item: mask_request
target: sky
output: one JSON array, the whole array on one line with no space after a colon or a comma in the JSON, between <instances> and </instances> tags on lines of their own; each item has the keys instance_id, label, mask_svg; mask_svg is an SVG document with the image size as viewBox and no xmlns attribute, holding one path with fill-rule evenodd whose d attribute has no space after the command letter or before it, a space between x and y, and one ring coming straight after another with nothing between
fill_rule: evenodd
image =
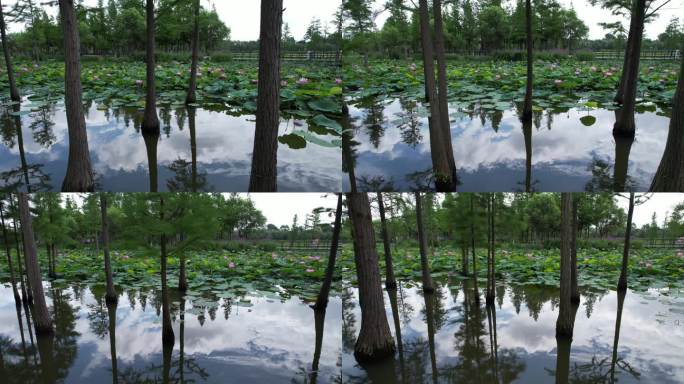
<instances>
[{"instance_id":1,"label":"sky","mask_svg":"<svg viewBox=\"0 0 684 384\"><path fill-rule=\"evenodd\" d=\"M313 209L320 207L329 208L336 208L337 198L335 194L305 193L254 193L248 195L254 203L255 207L261 211L267 219L267 224L273 224L277 226L286 225L291 226L294 215L297 214L299 225L303 224L307 214L311 213ZM321 214L321 221L324 223L334 222L334 217L330 217L326 214Z\"/></svg>"},{"instance_id":2,"label":"sky","mask_svg":"<svg viewBox=\"0 0 684 384\"><path fill-rule=\"evenodd\" d=\"M589 28L589 37L592 39L600 39L607 33L597 23L603 22L624 21L625 28L629 27L629 21L612 15L610 11L604 10L599 7L592 7L587 0L559 0L561 4L566 7L573 5L579 17ZM648 38L656 39L658 35L663 32L672 16L676 16L684 20L684 0L672 0L659 12L660 16L652 22L646 25L645 34ZM376 21L378 28L381 28L388 16L386 12L379 15ZM375 9L381 9L386 0L375 0ZM514 4L513 0L504 0L504 5L509 4ZM655 4L662 4L662 0L656 0Z\"/></svg>"},{"instance_id":3,"label":"sky","mask_svg":"<svg viewBox=\"0 0 684 384\"><path fill-rule=\"evenodd\" d=\"M648 201L641 205L635 206L633 219L633 223L638 227L650 223L652 215L655 212L657 216L657 222L661 226L666 214L669 215L678 203L684 202L684 194L680 193L658 193L653 195ZM627 211L629 200L626 198L618 198L618 205ZM627 196L627 194L622 195Z\"/></svg>"},{"instance_id":4,"label":"sky","mask_svg":"<svg viewBox=\"0 0 684 384\"><path fill-rule=\"evenodd\" d=\"M206 8L215 7L220 18L231 30L231 40L238 41L258 40L259 36L260 24L260 1L254 0L201 0L202 6ZM332 24L333 16L340 4L340 0L283 0L285 11L283 17L283 22L289 24L293 36L297 39L302 39L311 20L315 17L320 19L323 27L327 27L331 32L334 28ZM84 0L84 5L93 6L97 5L98 0ZM13 31L21 30L22 26L14 24L9 27ZM50 14L57 15L57 7L49 7ZM3 2L7 8L14 4L15 0Z\"/></svg>"}]
</instances>

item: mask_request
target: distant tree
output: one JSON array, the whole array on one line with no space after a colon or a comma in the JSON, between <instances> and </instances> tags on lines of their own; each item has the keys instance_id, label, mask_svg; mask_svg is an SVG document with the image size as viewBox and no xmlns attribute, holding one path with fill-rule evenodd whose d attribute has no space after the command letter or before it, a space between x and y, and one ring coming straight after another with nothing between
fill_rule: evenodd
<instances>
[{"instance_id":1,"label":"distant tree","mask_svg":"<svg viewBox=\"0 0 684 384\"><path fill-rule=\"evenodd\" d=\"M106 302L109 304L115 304L118 300L118 296L114 287L111 264L109 249L109 219L107 213L107 197L105 193L100 193L101 223L102 228L101 230L102 234L104 257L104 268L106 283Z\"/></svg>"},{"instance_id":2,"label":"distant tree","mask_svg":"<svg viewBox=\"0 0 684 384\"><path fill-rule=\"evenodd\" d=\"M416 204L416 214L420 254L423 292L428 293L433 293L435 290L434 283L431 276L427 252L427 237L424 224L423 215L423 206L421 194L418 192L414 193Z\"/></svg>"},{"instance_id":3,"label":"distant tree","mask_svg":"<svg viewBox=\"0 0 684 384\"><path fill-rule=\"evenodd\" d=\"M0 30L2 41L3 51L7 73L9 87L10 89L10 97L12 101L19 102L21 98L16 84L11 56L9 49L9 43L7 39L4 6L0 0Z\"/></svg>"}]
</instances>

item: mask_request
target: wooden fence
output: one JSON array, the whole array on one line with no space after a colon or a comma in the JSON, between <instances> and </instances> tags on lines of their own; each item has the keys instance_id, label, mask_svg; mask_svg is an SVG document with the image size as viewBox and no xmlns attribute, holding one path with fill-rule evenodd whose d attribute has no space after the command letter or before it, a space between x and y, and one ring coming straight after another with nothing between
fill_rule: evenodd
<instances>
[{"instance_id":1,"label":"wooden fence","mask_svg":"<svg viewBox=\"0 0 684 384\"><path fill-rule=\"evenodd\" d=\"M303 63L313 63L340 66L342 55L341 51L316 52L317 51L304 51L300 52L284 52L280 55L283 62ZM259 61L259 56L258 52L231 52L230 55L233 60L240 61Z\"/></svg>"},{"instance_id":2,"label":"wooden fence","mask_svg":"<svg viewBox=\"0 0 684 384\"><path fill-rule=\"evenodd\" d=\"M653 50L649 51L642 51L640 56L642 60L679 60L681 57L681 52L678 50ZM620 60L624 58L624 51L594 51L591 52L596 60Z\"/></svg>"}]
</instances>

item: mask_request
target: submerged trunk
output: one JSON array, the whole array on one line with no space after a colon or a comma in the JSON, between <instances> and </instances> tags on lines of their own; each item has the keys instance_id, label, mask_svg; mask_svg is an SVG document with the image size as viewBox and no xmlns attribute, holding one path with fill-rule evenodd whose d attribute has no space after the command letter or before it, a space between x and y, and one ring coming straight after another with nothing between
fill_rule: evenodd
<instances>
[{"instance_id":1,"label":"submerged trunk","mask_svg":"<svg viewBox=\"0 0 684 384\"><path fill-rule=\"evenodd\" d=\"M489 214L489 225L488 229L489 235L489 241L487 284L486 303L489 305L494 304L495 298L495 287L496 283L495 278L495 194L491 194L489 202L490 211Z\"/></svg>"},{"instance_id":2,"label":"submerged trunk","mask_svg":"<svg viewBox=\"0 0 684 384\"><path fill-rule=\"evenodd\" d=\"M629 259L630 247L632 224L634 208L635 193L631 192L629 195L629 204L627 220L627 227L626 227L624 244L622 262L621 267L621 271L617 287L618 291L626 291L627 287L627 280Z\"/></svg>"},{"instance_id":3,"label":"submerged trunk","mask_svg":"<svg viewBox=\"0 0 684 384\"><path fill-rule=\"evenodd\" d=\"M91 165L85 118L83 111L80 52L80 42L77 18L75 12L73 0L59 0L59 6L64 38L65 72L65 104L68 128L69 152L66 175L62 185L62 192L94 192L94 177Z\"/></svg>"},{"instance_id":4,"label":"submerged trunk","mask_svg":"<svg viewBox=\"0 0 684 384\"><path fill-rule=\"evenodd\" d=\"M667 141L664 153L657 171L650 188L651 192L665 192L684 191L684 45L682 48L682 59L680 73L677 87L675 93Z\"/></svg>"},{"instance_id":5,"label":"submerged trunk","mask_svg":"<svg viewBox=\"0 0 684 384\"><path fill-rule=\"evenodd\" d=\"M116 309L117 307L115 303L107 303L108 315L108 325L110 344L110 354L112 374L112 384L118 384L118 366L116 348Z\"/></svg>"},{"instance_id":6,"label":"submerged trunk","mask_svg":"<svg viewBox=\"0 0 684 384\"><path fill-rule=\"evenodd\" d=\"M21 226L24 240L24 252L28 265L27 273L30 281L33 292L33 313L35 328L37 334L51 334L53 329L45 299L42 283L36 247L29 208L28 199L28 195L24 193L19 193L19 206L21 222Z\"/></svg>"},{"instance_id":7,"label":"submerged trunk","mask_svg":"<svg viewBox=\"0 0 684 384\"><path fill-rule=\"evenodd\" d=\"M354 350L355 359L361 363L377 361L393 356L395 348L394 343L386 317L376 246L368 197L365 193L348 193L347 200L350 213L354 243L355 262L358 281L359 299L361 311L361 326Z\"/></svg>"},{"instance_id":8,"label":"submerged trunk","mask_svg":"<svg viewBox=\"0 0 684 384\"><path fill-rule=\"evenodd\" d=\"M170 314L170 304L167 283L167 245L166 234L162 233L160 237L160 266L162 298L162 340L164 346L173 346L175 339L174 331L173 331ZM160 194L160 221L164 223L164 198Z\"/></svg>"},{"instance_id":9,"label":"submerged trunk","mask_svg":"<svg viewBox=\"0 0 684 384\"><path fill-rule=\"evenodd\" d=\"M160 124L156 108L156 91L155 68L155 9L154 0L146 0L146 90L146 94L144 115L142 123L142 129L143 133L148 132L159 132L160 128Z\"/></svg>"},{"instance_id":10,"label":"submerged trunk","mask_svg":"<svg viewBox=\"0 0 684 384\"><path fill-rule=\"evenodd\" d=\"M434 45L437 61L438 89L438 99L440 114L440 128L442 129L443 141L447 158L450 166L450 173L455 181L456 175L456 168L452 145L449 112L447 98L448 93L446 67L446 58L443 26L442 5L442 0L433 0L433 6L434 20L435 38Z\"/></svg>"},{"instance_id":11,"label":"submerged trunk","mask_svg":"<svg viewBox=\"0 0 684 384\"><path fill-rule=\"evenodd\" d=\"M10 245L5 225L4 214L4 204L0 200L0 217L2 228L3 241L5 245L7 258L7 264L10 274L10 280L16 304L20 306L21 300L17 287L14 272L12 260L11 253Z\"/></svg>"},{"instance_id":12,"label":"submerged trunk","mask_svg":"<svg viewBox=\"0 0 684 384\"><path fill-rule=\"evenodd\" d=\"M9 86L10 90L10 96L11 100L17 102L21 101L21 97L18 90L15 79L14 74L13 66L9 50L9 45L7 39L6 31L6 27L2 2L0 0L0 30L2 41L3 50L5 61Z\"/></svg>"},{"instance_id":13,"label":"submerged trunk","mask_svg":"<svg viewBox=\"0 0 684 384\"><path fill-rule=\"evenodd\" d=\"M531 122L532 118L532 104L533 82L533 49L532 26L532 21L531 0L526 0L525 16L526 18L526 46L527 56L526 60L527 64L526 91L525 96L522 116L521 120L524 122Z\"/></svg>"},{"instance_id":14,"label":"submerged trunk","mask_svg":"<svg viewBox=\"0 0 684 384\"><path fill-rule=\"evenodd\" d=\"M646 0L634 0L634 6L632 13L630 27L630 31L634 30L634 34L628 44L626 55L629 55L630 59L625 61L627 65L623 70L624 84L621 88L623 93L622 99L622 105L617 114L617 118L614 128L614 134L618 134L624 136L634 136L635 132L634 112L639 72L640 56L645 16Z\"/></svg>"},{"instance_id":15,"label":"submerged trunk","mask_svg":"<svg viewBox=\"0 0 684 384\"><path fill-rule=\"evenodd\" d=\"M28 276L28 268L29 270L28 261L25 254L24 256L24 269L26 272L26 285L24 293L23 300L25 304L32 303L33 301L33 293L31 288L31 284L30 280ZM17 228L17 221L19 220L13 218L13 228L15 248L19 259L21 258L20 243L19 236L19 232ZM12 211L16 212L14 204L14 200L10 194L9 200Z\"/></svg>"},{"instance_id":16,"label":"submerged trunk","mask_svg":"<svg viewBox=\"0 0 684 384\"><path fill-rule=\"evenodd\" d=\"M148 162L149 184L150 192L158 192L158 163L157 158L158 144L160 136L159 129L155 132L143 132L142 135L145 143Z\"/></svg>"},{"instance_id":17,"label":"submerged trunk","mask_svg":"<svg viewBox=\"0 0 684 384\"><path fill-rule=\"evenodd\" d=\"M621 322L624 304L625 299L626 295L626 290L624 291L618 291L618 302L613 344L611 364L610 373L610 382L612 383L616 382L615 379L615 374L618 357L618 350L619 338L621 326Z\"/></svg>"},{"instance_id":18,"label":"submerged trunk","mask_svg":"<svg viewBox=\"0 0 684 384\"><path fill-rule=\"evenodd\" d=\"M106 196L103 192L100 196L102 234L104 258L104 263L106 282L106 302L109 304L113 304L117 302L118 296L115 290L113 281L112 272L109 249L109 226L107 212L107 200Z\"/></svg>"},{"instance_id":19,"label":"submerged trunk","mask_svg":"<svg viewBox=\"0 0 684 384\"><path fill-rule=\"evenodd\" d=\"M470 207L471 221L470 225L471 237L471 248L473 268L473 274L474 288L475 298L476 304L480 302L477 277L478 277L475 245L475 241L474 220L475 220L474 213L474 194L470 194Z\"/></svg>"},{"instance_id":20,"label":"submerged trunk","mask_svg":"<svg viewBox=\"0 0 684 384\"><path fill-rule=\"evenodd\" d=\"M430 147L433 170L437 192L449 192L455 190L455 185L444 143L443 131L441 127L440 110L436 91L434 61L433 42L430 30L430 24L427 0L420 0L420 30L424 64L425 92L426 103L429 105L430 109L429 117Z\"/></svg>"},{"instance_id":21,"label":"submerged trunk","mask_svg":"<svg viewBox=\"0 0 684 384\"><path fill-rule=\"evenodd\" d=\"M391 255L390 238L387 226L384 203L382 193L378 192L377 194L381 224L381 228L383 241L385 261L385 285L387 290L396 290L396 281L393 270L392 256Z\"/></svg>"},{"instance_id":22,"label":"submerged trunk","mask_svg":"<svg viewBox=\"0 0 684 384\"><path fill-rule=\"evenodd\" d=\"M577 242L578 220L578 199L574 196L572 207L572 220L571 243L571 269L572 273L571 278L571 300L574 304L578 304L580 301L580 297L578 285L577 256Z\"/></svg>"},{"instance_id":23,"label":"submerged trunk","mask_svg":"<svg viewBox=\"0 0 684 384\"><path fill-rule=\"evenodd\" d=\"M335 268L341 228L342 204L342 195L338 193L338 198L332 235L330 253L329 252L328 262L325 273L325 278L318 295L317 300L313 307L316 310L321 310L325 311L328 303L329 293L331 286Z\"/></svg>"},{"instance_id":24,"label":"submerged trunk","mask_svg":"<svg viewBox=\"0 0 684 384\"><path fill-rule=\"evenodd\" d=\"M423 221L422 202L421 196L419 192L415 192L417 225L419 241L421 264L422 277L423 289L424 293L432 293L435 291L434 284L431 277L427 253L427 240Z\"/></svg>"},{"instance_id":25,"label":"submerged trunk","mask_svg":"<svg viewBox=\"0 0 684 384\"><path fill-rule=\"evenodd\" d=\"M571 261L572 211L573 199L571 193L562 193L561 198L561 225L560 274L560 296L559 313L556 325L556 337L563 337L572 338L573 329L572 306L571 298L572 290L572 265Z\"/></svg>"},{"instance_id":26,"label":"submerged trunk","mask_svg":"<svg viewBox=\"0 0 684 384\"><path fill-rule=\"evenodd\" d=\"M277 192L277 164L278 134L280 119L280 59L283 0L273 0L269 1L261 0L261 27L259 49L259 65L258 88L255 134L249 192Z\"/></svg>"},{"instance_id":27,"label":"submerged trunk","mask_svg":"<svg viewBox=\"0 0 684 384\"><path fill-rule=\"evenodd\" d=\"M200 4L200 0L194 0L193 9L194 13L192 43L192 48L191 69L189 86L186 98L186 105L196 103L196 90L197 80L198 60L199 38L199 22Z\"/></svg>"}]
</instances>

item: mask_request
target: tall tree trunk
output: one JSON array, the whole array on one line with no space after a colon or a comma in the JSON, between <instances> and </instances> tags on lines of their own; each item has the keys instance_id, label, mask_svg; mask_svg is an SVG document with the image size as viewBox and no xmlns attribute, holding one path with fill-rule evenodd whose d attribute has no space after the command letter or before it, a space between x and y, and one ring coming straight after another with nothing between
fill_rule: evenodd
<instances>
[{"instance_id":1,"label":"tall tree trunk","mask_svg":"<svg viewBox=\"0 0 684 384\"><path fill-rule=\"evenodd\" d=\"M48 265L48 277L51 278L55 278L55 275L53 270L52 255L51 250L50 243L46 242L45 244L46 248L46 254Z\"/></svg>"},{"instance_id":2,"label":"tall tree trunk","mask_svg":"<svg viewBox=\"0 0 684 384\"><path fill-rule=\"evenodd\" d=\"M495 273L495 211L496 196L493 192L490 196L490 200L489 207L490 205L489 226L488 230L489 232L489 246L488 269L488 279L486 301L488 305L494 304L495 298L495 285L496 287Z\"/></svg>"},{"instance_id":3,"label":"tall tree trunk","mask_svg":"<svg viewBox=\"0 0 684 384\"><path fill-rule=\"evenodd\" d=\"M396 290L396 281L393 270L392 256L391 255L390 238L387 226L384 203L382 193L378 191L377 195L381 222L381 228L383 241L385 261L385 285L387 290Z\"/></svg>"},{"instance_id":4,"label":"tall tree trunk","mask_svg":"<svg viewBox=\"0 0 684 384\"><path fill-rule=\"evenodd\" d=\"M615 145L615 160L613 176L613 192L620 192L628 190L633 186L628 186L627 183L629 160L632 145L634 141L634 137L626 137L618 135L614 135ZM618 113L616 110L616 117Z\"/></svg>"},{"instance_id":5,"label":"tall tree trunk","mask_svg":"<svg viewBox=\"0 0 684 384\"><path fill-rule=\"evenodd\" d=\"M196 92L197 82L198 60L199 38L199 24L200 4L200 0L193 0L193 7L194 17L193 24L192 47L191 70L189 86L186 98L186 105L196 103Z\"/></svg>"},{"instance_id":6,"label":"tall tree trunk","mask_svg":"<svg viewBox=\"0 0 684 384\"><path fill-rule=\"evenodd\" d=\"M631 21L635 18L631 17L630 26L628 35L627 44L625 48L625 52L623 60L623 64L620 78L617 91L613 101L618 104L622 104L624 99L625 86L626 82L627 69L630 65L630 62L635 59L640 61L640 57L634 57L632 52L634 39L638 29L634 22L633 24Z\"/></svg>"},{"instance_id":7,"label":"tall tree trunk","mask_svg":"<svg viewBox=\"0 0 684 384\"><path fill-rule=\"evenodd\" d=\"M199 188L198 183L197 151L196 124L196 109L193 107L189 107L188 110L189 127L191 150L191 191L197 193Z\"/></svg>"},{"instance_id":8,"label":"tall tree trunk","mask_svg":"<svg viewBox=\"0 0 684 384\"><path fill-rule=\"evenodd\" d=\"M442 0L433 0L433 6L435 37L434 45L437 61L438 91L438 98L440 114L440 126L443 132L443 141L447 158L449 162L451 175L455 181L456 178L456 166L453 151L448 104L447 98L448 90L446 68L446 59L443 24L442 5Z\"/></svg>"},{"instance_id":9,"label":"tall tree trunk","mask_svg":"<svg viewBox=\"0 0 684 384\"><path fill-rule=\"evenodd\" d=\"M614 383L616 382L615 377L616 366L618 358L618 348L621 325L621 321L626 294L626 290L618 291L617 295L618 301L616 320L615 324L614 339L612 353L611 365L610 372L610 381L608 382Z\"/></svg>"},{"instance_id":10,"label":"tall tree trunk","mask_svg":"<svg viewBox=\"0 0 684 384\"><path fill-rule=\"evenodd\" d=\"M29 11L31 15L31 30L33 39L32 40L32 44L34 59L36 62L40 62L40 52L38 46L39 39L37 31L35 17L35 9L32 0L28 0Z\"/></svg>"},{"instance_id":11,"label":"tall tree trunk","mask_svg":"<svg viewBox=\"0 0 684 384\"><path fill-rule=\"evenodd\" d=\"M109 249L109 225L107 211L107 198L105 194L101 192L100 197L101 214L102 230L102 235L104 258L104 265L106 281L106 302L109 304L115 304L118 300L118 296L114 287L111 264Z\"/></svg>"},{"instance_id":12,"label":"tall tree trunk","mask_svg":"<svg viewBox=\"0 0 684 384\"><path fill-rule=\"evenodd\" d=\"M18 90L15 79L14 74L13 66L9 50L9 45L7 39L6 31L6 27L3 8L2 1L0 1L0 30L2 41L3 50L5 61L9 86L10 90L10 97L12 101L19 102L21 101L21 97Z\"/></svg>"},{"instance_id":13,"label":"tall tree trunk","mask_svg":"<svg viewBox=\"0 0 684 384\"><path fill-rule=\"evenodd\" d=\"M155 9L154 0L146 0L146 90L146 94L144 115L141 127L143 134L147 132L152 133L160 132L160 124L156 108L156 104L155 53L155 48L156 40L155 35L156 31L155 18Z\"/></svg>"},{"instance_id":14,"label":"tall tree trunk","mask_svg":"<svg viewBox=\"0 0 684 384\"><path fill-rule=\"evenodd\" d=\"M528 121L523 121L523 132L525 144L526 154L526 163L525 186L525 192L529 193L532 192L532 123L531 119Z\"/></svg>"},{"instance_id":15,"label":"tall tree trunk","mask_svg":"<svg viewBox=\"0 0 684 384\"><path fill-rule=\"evenodd\" d=\"M433 293L435 290L434 284L431 276L427 252L427 240L424 226L423 217L422 198L420 192L415 192L416 208L416 214L420 251L421 265L423 289L423 293Z\"/></svg>"},{"instance_id":16,"label":"tall tree trunk","mask_svg":"<svg viewBox=\"0 0 684 384\"><path fill-rule=\"evenodd\" d=\"M419 3L421 41L423 53L426 103L429 104L430 110L429 120L430 142L431 155L436 188L439 192L449 192L455 190L455 185L444 143L443 131L441 128L440 109L436 91L434 61L433 40L431 36L429 14L427 0L420 0Z\"/></svg>"},{"instance_id":17,"label":"tall tree trunk","mask_svg":"<svg viewBox=\"0 0 684 384\"><path fill-rule=\"evenodd\" d=\"M157 160L158 144L160 136L160 131L158 130L155 132L143 132L142 134L145 144L148 161L149 183L150 192L158 192L158 162Z\"/></svg>"},{"instance_id":18,"label":"tall tree trunk","mask_svg":"<svg viewBox=\"0 0 684 384\"><path fill-rule=\"evenodd\" d=\"M108 325L110 344L110 352L112 375L112 384L118 384L118 365L116 349L116 311L117 307L116 303L107 303L108 315Z\"/></svg>"},{"instance_id":19,"label":"tall tree trunk","mask_svg":"<svg viewBox=\"0 0 684 384\"><path fill-rule=\"evenodd\" d=\"M254 145L249 192L277 192L277 165L278 135L280 120L280 61L283 0L261 0L261 27L259 49L259 71L256 121Z\"/></svg>"},{"instance_id":20,"label":"tall tree trunk","mask_svg":"<svg viewBox=\"0 0 684 384\"><path fill-rule=\"evenodd\" d=\"M525 16L526 18L526 35L527 67L526 90L523 109L522 118L521 117L522 122L531 122L532 118L532 104L533 82L533 45L531 0L526 0Z\"/></svg>"},{"instance_id":21,"label":"tall tree trunk","mask_svg":"<svg viewBox=\"0 0 684 384\"><path fill-rule=\"evenodd\" d=\"M431 375L433 383L437 384L439 380L439 374L437 364L435 342L435 330L434 307L435 306L434 301L438 298L433 293L424 293L425 311L428 335L428 344L430 356L431 368Z\"/></svg>"},{"instance_id":22,"label":"tall tree trunk","mask_svg":"<svg viewBox=\"0 0 684 384\"><path fill-rule=\"evenodd\" d=\"M73 0L59 0L59 5L64 38L65 72L65 103L69 136L69 154L66 175L62 185L62 192L94 192L94 178L90 158L85 118L83 111L81 75L79 24L75 12Z\"/></svg>"},{"instance_id":23,"label":"tall tree trunk","mask_svg":"<svg viewBox=\"0 0 684 384\"><path fill-rule=\"evenodd\" d=\"M669 128L668 136L664 153L650 188L651 192L667 192L684 191L684 46L681 47L682 59L680 73L678 83L674 97L672 112Z\"/></svg>"},{"instance_id":24,"label":"tall tree trunk","mask_svg":"<svg viewBox=\"0 0 684 384\"><path fill-rule=\"evenodd\" d=\"M30 281L34 296L33 315L37 335L44 334L51 334L53 330L43 290L41 276L36 247L29 208L27 194L23 193L19 193L19 206L21 222L21 226L24 240L24 251L28 264L27 274Z\"/></svg>"},{"instance_id":25,"label":"tall tree trunk","mask_svg":"<svg viewBox=\"0 0 684 384\"><path fill-rule=\"evenodd\" d=\"M175 342L175 337L171 322L170 311L170 304L167 283L167 241L166 234L162 233L160 236L160 266L162 297L162 339L164 346L170 346L172 347ZM164 199L162 195L160 195L160 221L164 223Z\"/></svg>"},{"instance_id":26,"label":"tall tree trunk","mask_svg":"<svg viewBox=\"0 0 684 384\"><path fill-rule=\"evenodd\" d=\"M184 251L180 251L179 262L179 281L178 290L182 292L183 292L187 291L188 283L187 285L186 264L186 256Z\"/></svg>"},{"instance_id":27,"label":"tall tree trunk","mask_svg":"<svg viewBox=\"0 0 684 384\"><path fill-rule=\"evenodd\" d=\"M388 296L390 301L390 305L392 313L396 340L399 357L402 381L402 383L406 382L405 379L405 367L403 349L401 329L401 323L399 311L398 306L397 294L397 290L388 290Z\"/></svg>"},{"instance_id":28,"label":"tall tree trunk","mask_svg":"<svg viewBox=\"0 0 684 384\"><path fill-rule=\"evenodd\" d=\"M354 243L355 262L358 281L359 297L362 318L360 331L355 346L354 358L361 363L377 361L390 357L394 354L395 346L387 321L383 298L383 294L371 214L368 196L364 193L348 193L347 200L350 213Z\"/></svg>"},{"instance_id":29,"label":"tall tree trunk","mask_svg":"<svg viewBox=\"0 0 684 384\"><path fill-rule=\"evenodd\" d=\"M475 247L475 239L474 222L475 218L474 213L474 195L472 192L470 195L470 207L471 221L470 225L471 235L471 247L473 270L473 275L474 287L475 299L476 303L480 303L478 284L477 277L478 279L477 264L477 259Z\"/></svg>"},{"instance_id":30,"label":"tall tree trunk","mask_svg":"<svg viewBox=\"0 0 684 384\"><path fill-rule=\"evenodd\" d=\"M26 285L24 293L23 300L25 304L32 303L33 301L33 293L31 288L31 284L30 280L28 276L28 270L29 268L28 261L25 254L24 256L24 269L26 272ZM18 218L13 218L12 222L13 224L13 229L15 248L19 259L21 259L20 243L19 238L19 232L17 226ZM13 212L17 212L17 209L15 209L13 195L9 195L10 206Z\"/></svg>"},{"instance_id":31,"label":"tall tree trunk","mask_svg":"<svg viewBox=\"0 0 684 384\"><path fill-rule=\"evenodd\" d=\"M311 366L310 382L313 384L317 384L319 365L322 349L326 311L325 308L322 310L318 310L314 312L315 342L313 360Z\"/></svg>"},{"instance_id":32,"label":"tall tree trunk","mask_svg":"<svg viewBox=\"0 0 684 384\"><path fill-rule=\"evenodd\" d=\"M577 257L577 242L578 220L578 201L577 196L573 196L572 213L572 221L571 244L571 269L572 273L571 278L571 300L573 304L578 304L580 301L580 296L578 284Z\"/></svg>"},{"instance_id":33,"label":"tall tree trunk","mask_svg":"<svg viewBox=\"0 0 684 384\"><path fill-rule=\"evenodd\" d=\"M13 292L16 305L20 305L21 301L17 287L14 272L11 254L11 250L9 241L5 225L4 214L4 205L2 201L0 201L0 223L2 226L3 243L5 244L6 253L7 257L7 263L10 274L10 280ZM1 11L1 4L0 9Z\"/></svg>"},{"instance_id":34,"label":"tall tree trunk","mask_svg":"<svg viewBox=\"0 0 684 384\"><path fill-rule=\"evenodd\" d=\"M560 275L560 298L559 313L556 325L556 336L561 337L572 338L573 329L572 306L571 298L572 290L572 265L571 261L572 213L573 198L571 193L562 193L561 198L561 243L560 256L561 260Z\"/></svg>"},{"instance_id":35,"label":"tall tree trunk","mask_svg":"<svg viewBox=\"0 0 684 384\"><path fill-rule=\"evenodd\" d=\"M617 118L614 127L614 134L631 137L635 134L634 112L639 72L640 55L645 17L646 0L634 0L634 6L630 26L630 30L634 29L634 35L632 40L628 42L628 49L626 53L632 58L628 60L627 67L622 69L625 71L624 77L623 96L622 105L617 114Z\"/></svg>"},{"instance_id":36,"label":"tall tree trunk","mask_svg":"<svg viewBox=\"0 0 684 384\"><path fill-rule=\"evenodd\" d=\"M629 195L629 204L624 244L622 261L621 266L621 271L617 287L618 291L627 291L627 282L628 270L630 247L631 236L632 226L634 207L635 193L631 192Z\"/></svg>"},{"instance_id":37,"label":"tall tree trunk","mask_svg":"<svg viewBox=\"0 0 684 384\"><path fill-rule=\"evenodd\" d=\"M467 276L468 274L468 257L467 253L468 247L466 246L462 246L461 248L462 252L461 259L461 275L463 276Z\"/></svg>"},{"instance_id":38,"label":"tall tree trunk","mask_svg":"<svg viewBox=\"0 0 684 384\"><path fill-rule=\"evenodd\" d=\"M342 194L338 194L338 198L332 235L330 251L328 259L328 263L326 268L324 280L318 295L317 300L313 307L316 310L321 310L325 311L327 307L330 290L334 273L339 244L339 240L341 229L342 203Z\"/></svg>"}]
</instances>

